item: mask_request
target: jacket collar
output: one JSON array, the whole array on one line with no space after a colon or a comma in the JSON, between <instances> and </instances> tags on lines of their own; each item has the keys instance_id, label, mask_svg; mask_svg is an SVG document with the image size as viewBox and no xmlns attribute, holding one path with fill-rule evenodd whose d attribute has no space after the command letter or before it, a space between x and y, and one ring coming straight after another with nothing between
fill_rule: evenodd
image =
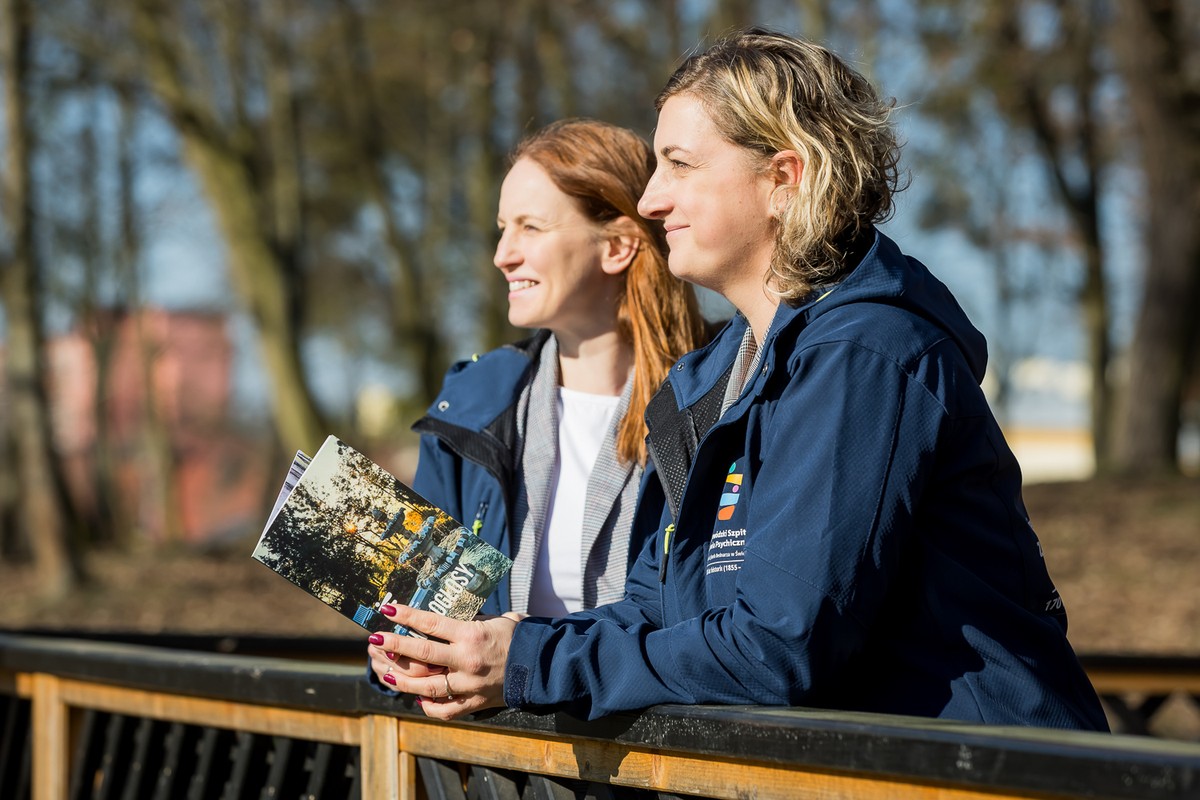
<instances>
[{"instance_id":1,"label":"jacket collar","mask_svg":"<svg viewBox=\"0 0 1200 800\"><path fill-rule=\"evenodd\" d=\"M552 334L546 330L539 330L532 336L519 342L503 346L480 356L458 362L448 371L441 390L426 412L425 418L477 432L483 431L508 410L514 408L543 347Z\"/></svg>"}]
</instances>

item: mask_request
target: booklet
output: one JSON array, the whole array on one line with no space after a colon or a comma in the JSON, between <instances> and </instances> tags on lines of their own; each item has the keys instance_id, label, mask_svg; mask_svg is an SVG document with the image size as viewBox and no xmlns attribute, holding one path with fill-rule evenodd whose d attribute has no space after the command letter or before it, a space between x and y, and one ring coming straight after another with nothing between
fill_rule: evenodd
<instances>
[{"instance_id":1,"label":"booklet","mask_svg":"<svg viewBox=\"0 0 1200 800\"><path fill-rule=\"evenodd\" d=\"M312 458L298 451L252 557L368 630L420 635L386 619L378 610L385 604L403 604L466 620L473 618L511 565L510 559L345 442L330 435Z\"/></svg>"}]
</instances>

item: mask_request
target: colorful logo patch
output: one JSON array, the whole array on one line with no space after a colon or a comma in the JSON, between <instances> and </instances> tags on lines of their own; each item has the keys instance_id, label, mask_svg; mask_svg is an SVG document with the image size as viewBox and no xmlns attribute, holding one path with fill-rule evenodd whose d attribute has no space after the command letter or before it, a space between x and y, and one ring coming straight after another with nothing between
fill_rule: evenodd
<instances>
[{"instance_id":1,"label":"colorful logo patch","mask_svg":"<svg viewBox=\"0 0 1200 800\"><path fill-rule=\"evenodd\" d=\"M729 469L724 488L719 504L718 519L725 522L730 519L740 498L743 475L733 471L738 467L735 461Z\"/></svg>"}]
</instances>

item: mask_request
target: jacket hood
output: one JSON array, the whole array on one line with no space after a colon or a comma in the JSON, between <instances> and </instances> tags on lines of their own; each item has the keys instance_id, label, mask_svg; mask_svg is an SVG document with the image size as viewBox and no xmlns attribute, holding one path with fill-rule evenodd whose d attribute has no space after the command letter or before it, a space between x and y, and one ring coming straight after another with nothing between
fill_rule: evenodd
<instances>
[{"instance_id":1,"label":"jacket hood","mask_svg":"<svg viewBox=\"0 0 1200 800\"><path fill-rule=\"evenodd\" d=\"M894 241L876 230L874 242L855 269L823 297L818 296L794 310L805 315L809 323L837 308L856 303L880 303L905 309L929 321L952 338L965 358L977 382L982 382L987 364L987 346L985 338L971 322L949 289L919 261L902 253ZM781 308L772 327L783 327L781 318L788 310Z\"/></svg>"}]
</instances>

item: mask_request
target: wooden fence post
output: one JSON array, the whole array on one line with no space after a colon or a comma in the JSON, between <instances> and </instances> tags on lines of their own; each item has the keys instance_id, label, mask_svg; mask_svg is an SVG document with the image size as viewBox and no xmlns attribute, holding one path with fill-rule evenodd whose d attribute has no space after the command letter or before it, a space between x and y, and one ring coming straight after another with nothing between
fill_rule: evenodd
<instances>
[{"instance_id":1,"label":"wooden fence post","mask_svg":"<svg viewBox=\"0 0 1200 800\"><path fill-rule=\"evenodd\" d=\"M399 746L399 722L396 718L384 715L368 714L361 719L360 748L360 760L362 776L362 797L367 798L402 798L408 800L414 797L415 784L406 787L401 774ZM409 770L409 781L411 785L411 770Z\"/></svg>"},{"instance_id":2,"label":"wooden fence post","mask_svg":"<svg viewBox=\"0 0 1200 800\"><path fill-rule=\"evenodd\" d=\"M68 710L61 696L60 679L52 675L40 673L33 676L33 686L31 710L33 742L33 800L65 800L67 796L69 769Z\"/></svg>"}]
</instances>

